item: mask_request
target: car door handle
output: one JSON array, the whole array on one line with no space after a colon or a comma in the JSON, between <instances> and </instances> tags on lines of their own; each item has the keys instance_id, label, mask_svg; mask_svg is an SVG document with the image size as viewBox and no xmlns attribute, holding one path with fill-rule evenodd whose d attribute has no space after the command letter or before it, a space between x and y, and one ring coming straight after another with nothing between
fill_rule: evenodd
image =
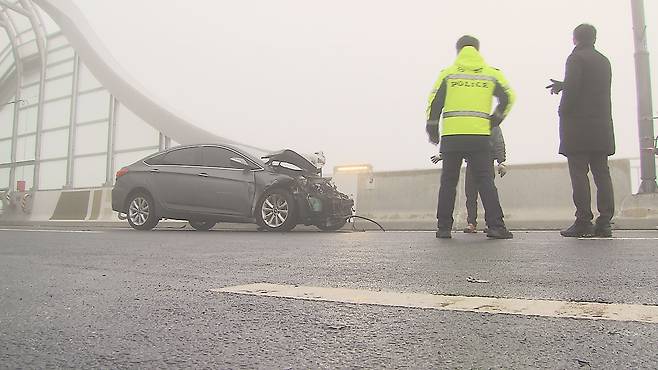
<instances>
[{"instance_id":1,"label":"car door handle","mask_svg":"<svg viewBox=\"0 0 658 370\"><path fill-rule=\"evenodd\" d=\"M161 171L158 169L152 169L148 172L154 173L158 173Z\"/></svg>"},{"instance_id":2,"label":"car door handle","mask_svg":"<svg viewBox=\"0 0 658 370\"><path fill-rule=\"evenodd\" d=\"M200 173L197 175L203 177L207 177L210 176L206 173L202 173L204 172Z\"/></svg>"}]
</instances>

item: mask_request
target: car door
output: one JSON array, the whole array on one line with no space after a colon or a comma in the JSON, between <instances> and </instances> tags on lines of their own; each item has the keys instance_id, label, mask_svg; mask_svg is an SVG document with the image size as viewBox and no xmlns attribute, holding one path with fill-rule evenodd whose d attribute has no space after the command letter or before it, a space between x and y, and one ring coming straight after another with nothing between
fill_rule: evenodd
<instances>
[{"instance_id":1,"label":"car door","mask_svg":"<svg viewBox=\"0 0 658 370\"><path fill-rule=\"evenodd\" d=\"M184 147L186 148L176 149L166 153L151 165L149 171L149 186L152 190L156 199L166 208L173 211L195 212L199 212L204 209L203 202L197 195L197 189L200 183L206 179L202 176L201 159L201 147Z\"/></svg>"},{"instance_id":2,"label":"car door","mask_svg":"<svg viewBox=\"0 0 658 370\"><path fill-rule=\"evenodd\" d=\"M236 151L220 146L203 146L202 151L202 163L205 176L198 189L198 194L208 209L214 213L247 217L251 216L251 208L255 192L255 183L254 170L258 168ZM242 161L244 165L239 165L231 160L232 158Z\"/></svg>"}]
</instances>

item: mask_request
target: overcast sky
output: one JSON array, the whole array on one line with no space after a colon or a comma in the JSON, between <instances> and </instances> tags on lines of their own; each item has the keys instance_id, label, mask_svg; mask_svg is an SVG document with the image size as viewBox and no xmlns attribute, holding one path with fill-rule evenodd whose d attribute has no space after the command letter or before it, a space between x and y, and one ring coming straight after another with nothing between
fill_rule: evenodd
<instances>
[{"instance_id":1,"label":"overcast sky","mask_svg":"<svg viewBox=\"0 0 658 370\"><path fill-rule=\"evenodd\" d=\"M456 38L468 33L480 38L482 52L488 63L503 70L517 94L517 103L502 127L506 138L509 164L563 161L558 154L557 106L560 98L548 94L544 88L550 78L562 79L566 58L572 49L572 28L583 22L593 23L598 29L598 49L610 58L613 68L613 107L617 145L616 158L638 157L633 38L630 0L556 0L546 1L504 0L438 1L336 0L329 2L305 0L115 0L109 1L81 0L75 1L118 62L149 91L201 127L234 140L269 149L288 147L304 152L323 150L328 160L328 173L335 164L370 163L378 170L430 168L429 156L437 150L428 143L424 128L426 97L441 69L454 62ZM649 0L646 5L649 45L653 60L654 111L658 111L657 75L658 47L657 1Z\"/></svg>"}]
</instances>

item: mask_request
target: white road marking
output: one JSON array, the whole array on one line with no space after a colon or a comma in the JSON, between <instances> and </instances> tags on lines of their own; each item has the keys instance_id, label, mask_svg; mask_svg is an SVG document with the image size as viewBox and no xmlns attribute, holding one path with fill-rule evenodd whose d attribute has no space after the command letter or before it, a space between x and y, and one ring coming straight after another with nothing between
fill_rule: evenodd
<instances>
[{"instance_id":1,"label":"white road marking","mask_svg":"<svg viewBox=\"0 0 658 370\"><path fill-rule=\"evenodd\" d=\"M35 229L0 229L0 231L19 232L39 232L60 233L102 233L105 231L83 230L57 230Z\"/></svg>"},{"instance_id":2,"label":"white road marking","mask_svg":"<svg viewBox=\"0 0 658 370\"><path fill-rule=\"evenodd\" d=\"M459 296L415 293L381 292L352 289L285 285L265 283L255 283L246 285L212 289L213 292L318 301L387 306L484 313L583 319L644 322L645 323L658 323L658 306L633 304L617 304L547 300L519 299Z\"/></svg>"},{"instance_id":3,"label":"white road marking","mask_svg":"<svg viewBox=\"0 0 658 370\"><path fill-rule=\"evenodd\" d=\"M654 238L646 237L613 237L609 238L595 237L586 238L582 237L584 238L577 238L580 240L658 240L658 237Z\"/></svg>"}]
</instances>

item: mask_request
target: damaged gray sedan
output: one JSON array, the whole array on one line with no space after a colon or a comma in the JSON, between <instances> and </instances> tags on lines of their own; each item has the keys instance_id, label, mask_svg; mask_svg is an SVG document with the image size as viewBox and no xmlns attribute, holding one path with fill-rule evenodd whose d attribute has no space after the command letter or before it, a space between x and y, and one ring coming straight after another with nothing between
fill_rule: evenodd
<instances>
[{"instance_id":1,"label":"damaged gray sedan","mask_svg":"<svg viewBox=\"0 0 658 370\"><path fill-rule=\"evenodd\" d=\"M149 230L155 227L161 219L187 220L195 230L209 230L219 222L240 223L256 223L262 231L291 231L297 224L314 225L323 230L337 230L344 226L348 218L352 215L354 202L346 195L338 191L330 179L321 177L321 166L291 150L284 150L258 158L235 146L206 144L176 147L154 154L119 170L116 175L116 182L112 192L112 208L128 220L131 227L140 230Z\"/></svg>"}]
</instances>

